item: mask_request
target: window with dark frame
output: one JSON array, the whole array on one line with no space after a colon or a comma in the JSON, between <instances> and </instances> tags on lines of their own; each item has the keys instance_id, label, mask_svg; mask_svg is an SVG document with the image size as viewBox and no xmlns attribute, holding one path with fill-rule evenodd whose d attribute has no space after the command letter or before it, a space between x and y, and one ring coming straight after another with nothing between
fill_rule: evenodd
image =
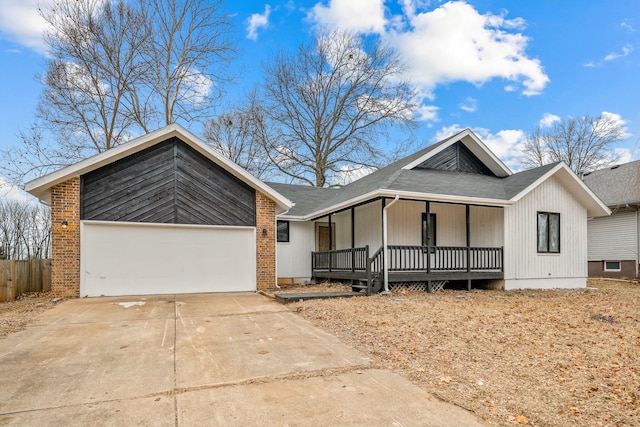
<instances>
[{"instance_id":1,"label":"window with dark frame","mask_svg":"<svg viewBox=\"0 0 640 427\"><path fill-rule=\"evenodd\" d=\"M560 253L560 213L544 212L537 212L537 253Z\"/></svg>"},{"instance_id":2,"label":"window with dark frame","mask_svg":"<svg viewBox=\"0 0 640 427\"><path fill-rule=\"evenodd\" d=\"M432 247L437 245L436 238L436 213L430 213L429 222L429 229L427 234L427 216L426 212L422 214L422 246L427 246L427 242Z\"/></svg>"},{"instance_id":3,"label":"window with dark frame","mask_svg":"<svg viewBox=\"0 0 640 427\"><path fill-rule=\"evenodd\" d=\"M289 232L289 221L279 220L277 222L277 242L289 242L290 237Z\"/></svg>"}]
</instances>

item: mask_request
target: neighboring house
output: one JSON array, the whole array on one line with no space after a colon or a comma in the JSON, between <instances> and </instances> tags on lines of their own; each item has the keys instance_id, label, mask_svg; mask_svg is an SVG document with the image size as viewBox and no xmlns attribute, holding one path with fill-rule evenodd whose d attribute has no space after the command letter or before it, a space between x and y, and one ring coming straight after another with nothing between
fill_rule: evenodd
<instances>
[{"instance_id":1,"label":"neighboring house","mask_svg":"<svg viewBox=\"0 0 640 427\"><path fill-rule=\"evenodd\" d=\"M445 284L484 285L505 289L585 287L587 274L587 218L609 215L609 210L565 164L559 163L514 174L468 129L336 190L284 184L266 184L219 154L179 125L171 125L25 184L25 189L52 207L52 290L60 296L86 296L243 291L276 288L276 276L281 283L329 279L350 280L370 293L387 284L409 283L430 290Z\"/></svg>"},{"instance_id":2,"label":"neighboring house","mask_svg":"<svg viewBox=\"0 0 640 427\"><path fill-rule=\"evenodd\" d=\"M633 278L638 276L640 246L640 215L639 211L640 203L640 160L629 163L602 169L584 175L584 181L601 200L608 206L612 213L610 217L593 218L588 221L588 255L589 277Z\"/></svg>"},{"instance_id":3,"label":"neighboring house","mask_svg":"<svg viewBox=\"0 0 640 427\"><path fill-rule=\"evenodd\" d=\"M27 183L24 189L51 206L52 224L52 291L61 296L83 296L246 291L271 288L276 285L275 242L275 217L293 206L290 201L218 153L180 126L171 125Z\"/></svg>"},{"instance_id":4,"label":"neighboring house","mask_svg":"<svg viewBox=\"0 0 640 427\"><path fill-rule=\"evenodd\" d=\"M605 204L562 162L514 174L468 129L340 188L332 190L273 183L268 184L297 204L292 209L278 217L278 276L281 283L328 279L351 280L354 286L365 287L369 293L385 283L420 284L426 288L455 282L471 288L474 284L507 289L524 288L573 288L586 286L587 268L587 218L605 216L610 213Z\"/></svg>"}]
</instances>

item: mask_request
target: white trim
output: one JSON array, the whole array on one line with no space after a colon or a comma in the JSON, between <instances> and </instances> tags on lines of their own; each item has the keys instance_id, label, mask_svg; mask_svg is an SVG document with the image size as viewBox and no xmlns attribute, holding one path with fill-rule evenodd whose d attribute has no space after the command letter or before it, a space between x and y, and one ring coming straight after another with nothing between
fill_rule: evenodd
<instances>
[{"instance_id":1,"label":"white trim","mask_svg":"<svg viewBox=\"0 0 640 427\"><path fill-rule=\"evenodd\" d=\"M189 228L212 229L256 229L256 226L239 226L217 225L187 224L163 223L130 222L126 221L114 221L92 220L80 220L81 225L86 223L91 224L112 226L137 227L168 228Z\"/></svg>"},{"instance_id":2,"label":"white trim","mask_svg":"<svg viewBox=\"0 0 640 427\"><path fill-rule=\"evenodd\" d=\"M612 260L603 260L603 271L608 272L620 272L621 270L621 261L619 260L616 261ZM616 269L608 269L607 267L607 263L609 262L613 262L618 263L618 268Z\"/></svg>"},{"instance_id":3,"label":"white trim","mask_svg":"<svg viewBox=\"0 0 640 427\"><path fill-rule=\"evenodd\" d=\"M76 163L26 183L24 187L26 191L37 197L46 203L50 203L50 188L71 178L77 177L138 152L173 137L177 137L200 153L220 166L227 171L253 188L262 192L275 201L277 206L282 213L294 205L291 201L239 166L216 151L183 127L178 124L172 124L134 139L114 148L98 154Z\"/></svg>"},{"instance_id":4,"label":"white trim","mask_svg":"<svg viewBox=\"0 0 640 427\"><path fill-rule=\"evenodd\" d=\"M504 207L509 206L514 204L514 202L507 200L470 197L449 195L433 193L427 193L382 189L378 189L326 208L301 217L305 220L322 217L330 213L341 210L368 200L380 197L388 197L393 198L397 195L402 199L422 200L427 201L480 205L485 206Z\"/></svg>"},{"instance_id":5,"label":"white trim","mask_svg":"<svg viewBox=\"0 0 640 427\"><path fill-rule=\"evenodd\" d=\"M451 137L441 145L435 149L430 151L412 162L401 168L405 170L410 170L457 142L460 141L476 155L480 154L471 146L463 141L464 137L469 137L481 151L491 159L494 164L490 165L483 161L486 166L499 176L504 177L512 175L513 173L469 128L466 129Z\"/></svg>"}]
</instances>

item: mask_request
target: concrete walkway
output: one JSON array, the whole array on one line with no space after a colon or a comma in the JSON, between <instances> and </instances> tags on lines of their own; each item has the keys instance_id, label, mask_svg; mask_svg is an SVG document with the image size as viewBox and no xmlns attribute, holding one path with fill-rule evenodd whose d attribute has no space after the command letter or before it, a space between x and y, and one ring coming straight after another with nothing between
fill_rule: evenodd
<instances>
[{"instance_id":1,"label":"concrete walkway","mask_svg":"<svg viewBox=\"0 0 640 427\"><path fill-rule=\"evenodd\" d=\"M0 341L0 425L50 426L148 426L424 426L481 425L474 416L462 409L439 401L401 377L388 371L373 369L365 356L341 343L335 337L316 328L281 305L257 294L241 293L81 299L66 301L39 316L27 329Z\"/></svg>"}]
</instances>

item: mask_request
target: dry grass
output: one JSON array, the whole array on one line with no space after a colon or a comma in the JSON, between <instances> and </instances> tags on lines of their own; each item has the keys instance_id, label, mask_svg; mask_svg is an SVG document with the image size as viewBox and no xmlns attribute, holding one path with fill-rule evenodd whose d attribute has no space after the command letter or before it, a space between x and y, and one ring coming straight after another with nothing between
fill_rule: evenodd
<instances>
[{"instance_id":1,"label":"dry grass","mask_svg":"<svg viewBox=\"0 0 640 427\"><path fill-rule=\"evenodd\" d=\"M4 302L0 303L0 338L4 338L10 333L24 329L27 324L36 316L47 309L51 308L56 305L50 292L43 292L41 293L30 293L19 296L15 301L9 302Z\"/></svg>"},{"instance_id":2,"label":"dry grass","mask_svg":"<svg viewBox=\"0 0 640 427\"><path fill-rule=\"evenodd\" d=\"M471 410L491 425L529 424L535 426L640 426L640 286L635 283L595 280L589 284L596 289L540 291L446 291L435 294L405 292L384 296L302 302L291 305L292 309L350 345L372 356L379 365L397 371L440 398Z\"/></svg>"}]
</instances>

